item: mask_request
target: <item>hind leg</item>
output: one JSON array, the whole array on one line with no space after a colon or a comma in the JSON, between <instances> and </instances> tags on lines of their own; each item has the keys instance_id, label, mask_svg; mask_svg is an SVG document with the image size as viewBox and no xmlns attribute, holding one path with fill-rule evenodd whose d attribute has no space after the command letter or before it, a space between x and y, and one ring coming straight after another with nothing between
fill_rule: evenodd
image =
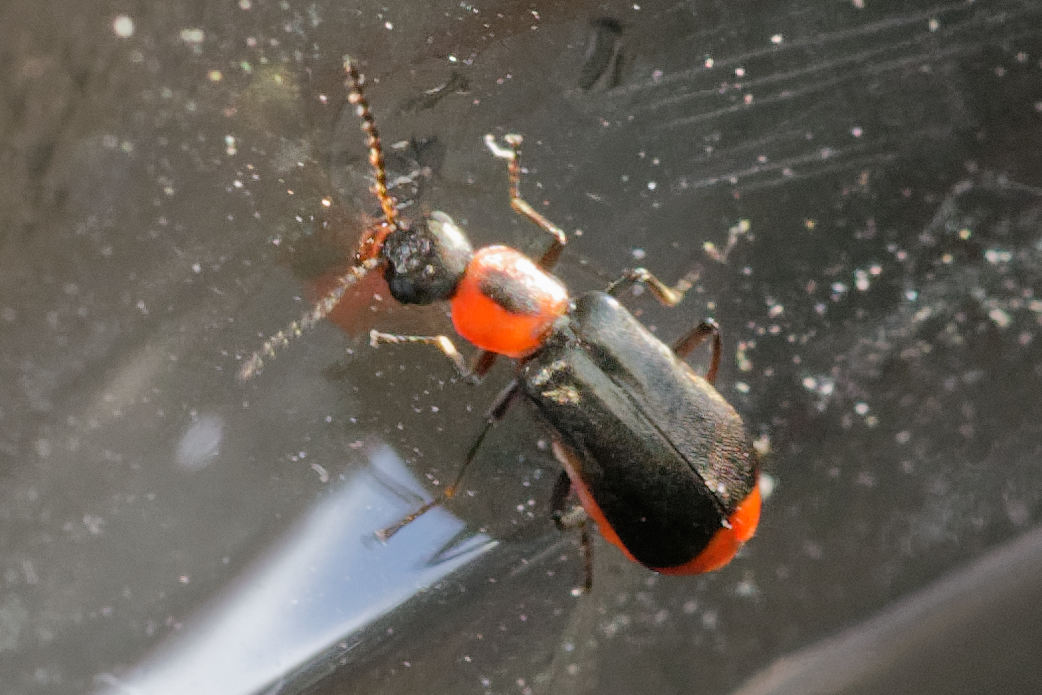
<instances>
[{"instance_id":1,"label":"hind leg","mask_svg":"<svg viewBox=\"0 0 1042 695\"><path fill-rule=\"evenodd\" d=\"M587 514L581 505L567 505L571 490L571 482L566 471L562 471L554 487L551 498L552 519L557 527L562 532L578 528L580 535L580 549L584 570L584 582L582 588L582 593L587 593L592 589L593 577L593 555L592 540L589 533L589 522Z\"/></svg>"}]
</instances>

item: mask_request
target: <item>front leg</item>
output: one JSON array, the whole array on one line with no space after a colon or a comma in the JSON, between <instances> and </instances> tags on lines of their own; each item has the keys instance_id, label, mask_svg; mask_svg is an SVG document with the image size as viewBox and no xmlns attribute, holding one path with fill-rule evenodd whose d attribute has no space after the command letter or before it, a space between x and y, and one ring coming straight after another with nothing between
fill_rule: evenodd
<instances>
[{"instance_id":1,"label":"front leg","mask_svg":"<svg viewBox=\"0 0 1042 695\"><path fill-rule=\"evenodd\" d=\"M556 264L567 241L567 237L561 229L535 210L521 195L519 187L521 171L520 161L522 136L518 134L509 134L503 137L508 147L504 148L497 144L495 138L490 134L486 134L484 142L495 157L507 160L508 166L510 202L513 210L526 217L553 237L551 245L544 253L538 263L541 268L550 272Z\"/></svg>"},{"instance_id":2,"label":"front leg","mask_svg":"<svg viewBox=\"0 0 1042 695\"><path fill-rule=\"evenodd\" d=\"M391 344L414 343L431 345L435 347L450 360L464 379L470 381L475 381L475 374L455 347L451 339L444 335L427 336L394 334L384 333L374 329L370 333L370 346L375 348L382 343Z\"/></svg>"}]
</instances>

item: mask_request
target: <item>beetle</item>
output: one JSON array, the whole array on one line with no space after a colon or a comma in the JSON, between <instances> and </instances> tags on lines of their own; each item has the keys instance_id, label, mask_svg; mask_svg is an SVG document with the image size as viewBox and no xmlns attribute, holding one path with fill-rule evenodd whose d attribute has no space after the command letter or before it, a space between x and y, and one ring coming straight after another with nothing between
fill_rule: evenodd
<instances>
[{"instance_id":1,"label":"beetle","mask_svg":"<svg viewBox=\"0 0 1042 695\"><path fill-rule=\"evenodd\" d=\"M579 527L588 589L592 584L592 558L587 522L592 519L603 537L631 559L662 574L694 574L721 568L754 535L760 515L759 462L741 418L714 386L723 347L719 327L712 319L701 322L670 348L646 328L615 298L624 288L639 282L668 307L680 303L687 286L669 287L643 268L631 269L602 291L588 291L573 298L551 272L568 240L563 231L535 210L520 194L522 137L508 134L501 146L491 134L484 138L491 153L507 163L511 207L551 236L551 244L537 261L508 246L496 245L474 250L465 234L446 213L436 211L412 224L402 219L388 188L380 137L355 62L344 59L348 97L362 123L383 218L364 233L352 265L331 291L300 319L272 336L241 365L240 378L247 380L295 336L327 315L350 287L370 272L381 269L394 299L404 305L449 301L455 332L481 351L469 365L448 336L395 335L372 330L370 344L422 343L436 347L471 381L483 377L499 355L515 359L518 373L490 408L483 428L468 451L454 482L425 504L375 535L383 541L430 509L451 499L489 431L519 398L528 401L551 432L553 453L564 467L552 494L553 519L560 529ZM705 377L699 376L682 358L709 339L713 350ZM570 508L567 502L573 492L581 504Z\"/></svg>"}]
</instances>

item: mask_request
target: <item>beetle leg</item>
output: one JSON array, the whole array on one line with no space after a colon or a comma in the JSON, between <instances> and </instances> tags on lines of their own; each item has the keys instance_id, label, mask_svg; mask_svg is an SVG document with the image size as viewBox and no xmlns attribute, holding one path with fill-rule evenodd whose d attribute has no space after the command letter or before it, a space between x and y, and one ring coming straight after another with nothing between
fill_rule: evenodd
<instances>
[{"instance_id":1,"label":"beetle leg","mask_svg":"<svg viewBox=\"0 0 1042 695\"><path fill-rule=\"evenodd\" d=\"M384 333L373 329L370 333L370 344L374 349L381 343L393 344L410 343L416 343L434 346L452 362L463 378L469 381L475 381L476 377L473 370L468 366L462 356L455 347L450 338L444 335L425 336L415 335L405 335Z\"/></svg>"},{"instance_id":2,"label":"beetle leg","mask_svg":"<svg viewBox=\"0 0 1042 695\"><path fill-rule=\"evenodd\" d=\"M526 217L554 238L551 244L539 259L538 264L543 270L550 271L555 267L567 242L567 236L562 230L534 209L521 195L519 186L521 174L520 158L523 139L520 134L508 134L504 136L505 148L498 144L493 134L486 134L485 141L487 147L495 157L507 160L509 183L509 196L512 209L517 213ZM479 378L489 371L497 358L496 353L485 351L473 362L472 371Z\"/></svg>"},{"instance_id":3,"label":"beetle leg","mask_svg":"<svg viewBox=\"0 0 1042 695\"><path fill-rule=\"evenodd\" d=\"M715 381L721 358L722 344L719 325L711 318L703 321L674 344L672 349L679 357L683 358L700 345L711 336L713 341L710 363L704 378L712 385Z\"/></svg>"},{"instance_id":4,"label":"beetle leg","mask_svg":"<svg viewBox=\"0 0 1042 695\"><path fill-rule=\"evenodd\" d=\"M472 376L471 379L477 379L479 380L485 376L494 364L498 356L494 351L482 350L473 361L470 368Z\"/></svg>"},{"instance_id":5,"label":"beetle leg","mask_svg":"<svg viewBox=\"0 0 1042 695\"><path fill-rule=\"evenodd\" d=\"M416 343L432 345L444 354L455 366L463 379L472 384L480 383L496 361L497 353L485 350L479 352L469 366L455 347L450 338L444 335L426 336L391 334L381 332L374 329L370 331L370 345L375 348L381 343L393 344L410 343Z\"/></svg>"},{"instance_id":6,"label":"beetle leg","mask_svg":"<svg viewBox=\"0 0 1042 695\"><path fill-rule=\"evenodd\" d=\"M644 268L636 268L625 272L623 276L609 285L604 291L614 297L625 287L638 283L647 286L660 302L667 306L673 307L680 302L691 285L687 280L683 279L671 288L665 284ZM698 325L674 344L672 349L682 359L711 336L713 337L711 360L705 378L710 384L714 383L720 363L722 347L719 325L712 319L707 319Z\"/></svg>"},{"instance_id":7,"label":"beetle leg","mask_svg":"<svg viewBox=\"0 0 1042 695\"><path fill-rule=\"evenodd\" d=\"M427 502L392 525L378 531L374 534L380 542L385 542L396 533L428 511L443 504L454 497L466 470L473 461L484 440L495 424L503 418L519 392L519 386L516 380L511 382L499 395L487 412L485 425L469 449L464 460L452 484L446 487L437 495Z\"/></svg>"},{"instance_id":8,"label":"beetle leg","mask_svg":"<svg viewBox=\"0 0 1042 695\"><path fill-rule=\"evenodd\" d=\"M584 583L581 591L586 594L592 589L593 573L593 551L592 540L589 533L589 520L584 508L580 505L574 505L567 510L567 500L571 491L571 481L566 472L562 471L554 487L551 498L552 519L559 530L563 532L578 527L580 535L580 549L584 570Z\"/></svg>"},{"instance_id":9,"label":"beetle leg","mask_svg":"<svg viewBox=\"0 0 1042 695\"><path fill-rule=\"evenodd\" d=\"M511 207L516 212L526 217L553 237L553 241L538 262L540 267L548 271L555 266L567 241L566 233L532 208L530 204L522 198L519 188L521 170L520 161L522 136L518 134L508 134L503 137L507 147L500 146L492 134L486 134L485 143L495 157L507 160L509 179L509 190Z\"/></svg>"},{"instance_id":10,"label":"beetle leg","mask_svg":"<svg viewBox=\"0 0 1042 695\"><path fill-rule=\"evenodd\" d=\"M683 298L687 291L691 287L691 283L685 279L681 279L675 287L669 287L645 268L640 267L625 271L622 277L611 283L604 291L614 297L623 289L633 284L639 283L646 286L662 304L671 307L676 306Z\"/></svg>"},{"instance_id":11,"label":"beetle leg","mask_svg":"<svg viewBox=\"0 0 1042 695\"><path fill-rule=\"evenodd\" d=\"M569 496L571 492L571 481L566 472L562 470L552 490L550 502L553 522L561 532L575 527L584 520L580 518L571 518L581 506L574 506L571 510L566 509Z\"/></svg>"}]
</instances>

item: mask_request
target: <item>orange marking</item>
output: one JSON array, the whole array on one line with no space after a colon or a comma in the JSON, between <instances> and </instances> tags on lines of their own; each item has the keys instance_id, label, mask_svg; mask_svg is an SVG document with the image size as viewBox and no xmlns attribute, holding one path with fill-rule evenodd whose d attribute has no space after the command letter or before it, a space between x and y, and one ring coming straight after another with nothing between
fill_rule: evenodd
<instances>
[{"instance_id":1,"label":"orange marking","mask_svg":"<svg viewBox=\"0 0 1042 695\"><path fill-rule=\"evenodd\" d=\"M669 575L699 574L721 568L731 560L743 544L752 538L758 525L762 503L759 488L757 484L750 493L729 517L730 528L720 528L702 551L688 562L674 567L659 568L651 567L653 571ZM578 474L574 453L556 442L554 449L559 454L558 458L567 471L573 487L589 517L595 522L603 538L620 549L629 560L641 564L625 546Z\"/></svg>"},{"instance_id":2,"label":"orange marking","mask_svg":"<svg viewBox=\"0 0 1042 695\"><path fill-rule=\"evenodd\" d=\"M562 284L517 250L503 246L493 246L477 250L451 301L452 319L457 332L465 339L479 348L517 359L532 353L538 348L556 320L565 313L568 307L568 294ZM511 311L483 290L482 285L487 281L493 282L497 275L508 280L510 286L522 295L516 299L518 304L530 305L531 311Z\"/></svg>"},{"instance_id":3,"label":"orange marking","mask_svg":"<svg viewBox=\"0 0 1042 695\"><path fill-rule=\"evenodd\" d=\"M670 575L697 574L719 569L730 561L745 542L752 538L758 524L762 502L758 484L742 502L729 518L730 528L722 528L717 531L703 551L690 561L682 565L665 568L651 568L660 573Z\"/></svg>"},{"instance_id":4,"label":"orange marking","mask_svg":"<svg viewBox=\"0 0 1042 695\"><path fill-rule=\"evenodd\" d=\"M603 512L584 483L576 476L571 475L571 470L569 470L569 477L583 507L591 519L596 523L598 530L603 538L620 549L630 561L640 564L623 543L612 526L607 520Z\"/></svg>"},{"instance_id":5,"label":"orange marking","mask_svg":"<svg viewBox=\"0 0 1042 695\"><path fill-rule=\"evenodd\" d=\"M377 257L387 236L396 228L389 223L385 222L381 222L369 227L359 242L355 255L355 262L359 264L366 260Z\"/></svg>"}]
</instances>

